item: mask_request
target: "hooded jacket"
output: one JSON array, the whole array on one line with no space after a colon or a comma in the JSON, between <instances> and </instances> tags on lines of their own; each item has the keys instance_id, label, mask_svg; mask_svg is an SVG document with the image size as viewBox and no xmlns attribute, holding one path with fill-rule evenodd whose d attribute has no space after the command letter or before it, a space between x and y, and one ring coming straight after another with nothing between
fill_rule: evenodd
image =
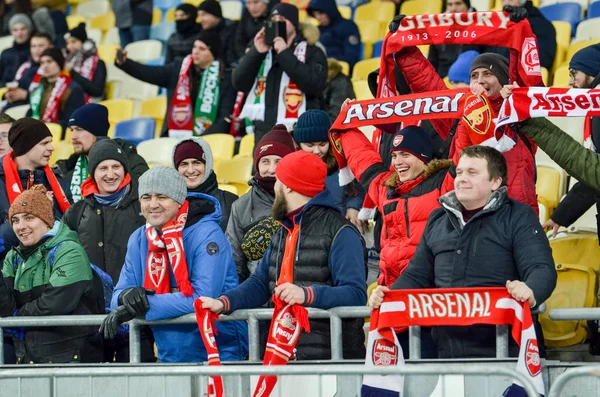
<instances>
[{"instance_id":1,"label":"hooded jacket","mask_svg":"<svg viewBox=\"0 0 600 397\"><path fill-rule=\"evenodd\" d=\"M307 12L312 15L313 11L319 11L328 15L330 22L328 26L319 26L320 36L320 42L325 46L327 53L327 57L333 58L347 62L351 68L360 60L361 44L361 37L357 26L354 21L343 18L338 10L335 0L311 0L307 9Z\"/></svg>"},{"instance_id":2,"label":"hooded jacket","mask_svg":"<svg viewBox=\"0 0 600 397\"><path fill-rule=\"evenodd\" d=\"M234 260L240 283L250 277L255 271L259 261L251 261L247 258L242 249L242 242L251 228L264 219L271 216L274 198L260 186L254 177L248 182L251 187L249 191L238 199L232 204L230 217L226 231L226 235L232 247Z\"/></svg>"},{"instance_id":3,"label":"hooded jacket","mask_svg":"<svg viewBox=\"0 0 600 397\"><path fill-rule=\"evenodd\" d=\"M342 105L346 98L356 98L351 79L342 73L342 68L339 63L332 59L328 59L328 73L327 84L321 95L321 108L328 113L331 121L333 123L339 114Z\"/></svg>"},{"instance_id":4,"label":"hooded jacket","mask_svg":"<svg viewBox=\"0 0 600 397\"><path fill-rule=\"evenodd\" d=\"M184 32L175 31L169 38L166 45L165 62L165 66L173 62L181 62L187 55L191 53L196 36L202 31L202 27L198 23L194 23Z\"/></svg>"},{"instance_id":5,"label":"hooded jacket","mask_svg":"<svg viewBox=\"0 0 600 397\"><path fill-rule=\"evenodd\" d=\"M4 261L0 283L0 316L43 316L104 314L103 292L101 286L95 282L89 260L75 233L59 221L55 221L52 229L43 236L38 246L32 251L22 246L13 248L7 255ZM97 332L97 327L47 327L27 329L22 343L15 339L15 346L23 345L18 354L20 362L39 363L100 362L103 356L102 343Z\"/></svg>"},{"instance_id":6,"label":"hooded jacket","mask_svg":"<svg viewBox=\"0 0 600 397\"><path fill-rule=\"evenodd\" d=\"M162 66L152 66L144 65L129 59L122 65L115 65L119 68L131 76L139 80L162 87L167 88L167 93L168 103L162 129L161 136L168 136L168 114L178 81L180 69L183 62L183 57L181 60ZM236 97L236 92L231 84L231 72L222 69L220 84L220 96L219 105L216 118L212 126L205 131L204 135L216 133L227 133L229 130L229 117L231 116ZM190 84L190 96L192 100L192 108L196 101L203 71L197 72L193 66L189 70ZM191 49L186 55L191 54Z\"/></svg>"},{"instance_id":7,"label":"hooded jacket","mask_svg":"<svg viewBox=\"0 0 600 397\"><path fill-rule=\"evenodd\" d=\"M325 54L312 42L307 42L306 58L304 63L300 62L294 54L295 47L305 39L297 28L297 35L292 46L278 54L273 51L273 60L271 68L266 79L265 98L265 115L263 121L253 121L255 134L255 141L256 145L260 140L276 123L278 108L280 85L283 72L287 73L290 78L306 96L306 109L320 109L320 103L319 99L327 81L327 60ZM267 54L260 54L253 45L239 61L238 66L233 70L232 79L233 85L237 91L241 91L247 94L252 88Z\"/></svg>"},{"instance_id":8,"label":"hooded jacket","mask_svg":"<svg viewBox=\"0 0 600 397\"><path fill-rule=\"evenodd\" d=\"M407 268L391 288L396 289L487 287L505 287L507 280L520 280L533 290L537 306L548 299L555 287L557 278L551 249L547 238L536 215L529 206L508 198L506 188L502 187L492 194L484 208L465 223L462 214L462 206L452 191L440 198L441 207L432 212L418 247ZM495 357L495 326L478 325L469 327L434 327L433 334L436 339L440 358L460 358Z\"/></svg>"},{"instance_id":9,"label":"hooded jacket","mask_svg":"<svg viewBox=\"0 0 600 397\"><path fill-rule=\"evenodd\" d=\"M193 301L202 295L215 298L237 286L238 280L232 258L231 248L219 226L221 211L219 203L214 197L198 193L190 193L187 197L190 205L188 218L183 233L183 242L190 280L194 289L193 297L186 297L179 292L148 296L150 308L146 315L146 320L152 321L178 317L187 314L194 313ZM152 326L160 362L207 362L207 354L196 324L185 325L164 325ZM133 233L129 239L125 262L118 282L114 290L110 309L115 309L118 305L119 296L125 289L144 285L148 247L144 225ZM247 329L246 323L242 321L216 323L215 339L219 349L221 361L241 361L246 359L248 350ZM176 289L175 277L171 271L171 286Z\"/></svg>"},{"instance_id":10,"label":"hooded jacket","mask_svg":"<svg viewBox=\"0 0 600 397\"><path fill-rule=\"evenodd\" d=\"M221 228L224 233L227 227L231 211L232 204L238 199L238 196L230 192L221 190L218 187L218 181L214 169L214 160L210 146L205 140L197 137L193 137L189 138L183 139L177 143L173 149L173 158L175 158L175 154L177 147L186 141L193 141L201 147L205 156L205 172L201 183L198 187L191 189L188 188L188 192L201 193L214 197L219 201L221 207L222 215L220 223ZM172 165L175 169L175 164Z\"/></svg>"},{"instance_id":11,"label":"hooded jacket","mask_svg":"<svg viewBox=\"0 0 600 397\"><path fill-rule=\"evenodd\" d=\"M514 126L506 127L504 131L507 136L515 141L515 146L510 150L503 153L508 165L508 191L509 197L530 205L537 214L538 210L537 197L535 187L535 155L537 148L520 130L519 124ZM446 85L436 72L432 66L416 47L410 47L402 50L401 55L396 57L397 64L404 75L413 93L419 93L433 91L447 90ZM450 145L450 157L457 163L462 149L473 145L463 121L461 120ZM455 119L438 119L429 121L443 140L447 139L454 123ZM498 114L503 98L499 95L488 99L491 106L496 114Z\"/></svg>"},{"instance_id":12,"label":"hooded jacket","mask_svg":"<svg viewBox=\"0 0 600 397\"><path fill-rule=\"evenodd\" d=\"M311 199L295 217L293 223L287 218L281 222L282 226L272 238L268 249L254 274L237 288L227 292L220 298L224 303L223 314L237 310L259 307L267 303L273 294L281 268L281 263L289 231L299 229L298 243L294 257L294 284L303 288L305 292L304 306L325 309L341 306L363 306L366 302L366 251L363 239L351 223L344 217L339 208L333 204L330 192L325 190ZM301 333L296 349L296 356L298 360L321 359L330 359L329 334L329 320L310 320L311 333ZM344 320L344 358L355 358L364 357L364 334L362 330L362 319Z\"/></svg>"},{"instance_id":13,"label":"hooded jacket","mask_svg":"<svg viewBox=\"0 0 600 397\"><path fill-rule=\"evenodd\" d=\"M385 229L381 234L380 268L381 272L378 283L390 287L406 267L413 256L422 236L428 217L433 210L439 207L438 198L453 188L453 178L448 171L451 161L433 161L428 164L425 172L415 179L399 184L396 170L383 166L379 155L361 131L357 130L350 130L341 135L342 146L351 170L383 216L383 225Z\"/></svg>"},{"instance_id":14,"label":"hooded jacket","mask_svg":"<svg viewBox=\"0 0 600 397\"><path fill-rule=\"evenodd\" d=\"M280 3L280 0L270 0L264 13L260 16L256 18L253 18L246 8L243 9L241 19L237 26L235 31L234 44L235 59L238 60L243 57L246 51L252 44L255 36L263 26L265 21L269 19L270 12L276 4Z\"/></svg>"}]
</instances>

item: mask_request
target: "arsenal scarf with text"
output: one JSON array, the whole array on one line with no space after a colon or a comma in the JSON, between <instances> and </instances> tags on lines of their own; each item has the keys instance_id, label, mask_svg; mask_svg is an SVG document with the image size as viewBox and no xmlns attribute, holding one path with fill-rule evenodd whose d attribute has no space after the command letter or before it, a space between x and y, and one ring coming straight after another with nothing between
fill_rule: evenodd
<instances>
[{"instance_id":1,"label":"arsenal scarf with text","mask_svg":"<svg viewBox=\"0 0 600 397\"><path fill-rule=\"evenodd\" d=\"M66 73L62 73L57 79L53 87L45 109L43 114L40 113L40 108L45 86L39 85L30 95L31 112L31 117L37 119L46 123L50 122L55 123L59 121L60 104L61 100L70 84L72 77Z\"/></svg>"},{"instance_id":2,"label":"arsenal scarf with text","mask_svg":"<svg viewBox=\"0 0 600 397\"><path fill-rule=\"evenodd\" d=\"M192 57L189 55L184 58L179 72L178 81L168 114L168 122L169 136L177 138L182 138L190 136L200 136L214 123L217 117L220 99L220 89L221 67L219 61L214 61L202 74L200 80L197 97L194 106L190 92L190 84L189 71L193 66Z\"/></svg>"},{"instance_id":3,"label":"arsenal scarf with text","mask_svg":"<svg viewBox=\"0 0 600 397\"><path fill-rule=\"evenodd\" d=\"M217 333L214 323L218 318L218 314L214 313L207 309L202 308L202 300L198 297L194 302L194 306L196 318L200 333L207 353L208 365L211 366L220 366L221 362L218 347L216 343L215 336ZM209 376L209 382L207 388L207 397L224 397L224 391L223 380L221 376Z\"/></svg>"},{"instance_id":4,"label":"arsenal scarf with text","mask_svg":"<svg viewBox=\"0 0 600 397\"><path fill-rule=\"evenodd\" d=\"M89 175L88 172L88 162L87 155L83 154L78 157L73 173L70 186L71 194L72 192L73 202L75 203L79 201L83 198L82 191L82 185L87 179Z\"/></svg>"},{"instance_id":5,"label":"arsenal scarf with text","mask_svg":"<svg viewBox=\"0 0 600 397\"><path fill-rule=\"evenodd\" d=\"M301 114L306 110L306 99L305 95L296 84L292 81L287 73L283 72L280 82L279 91L277 98L277 115L276 124L284 124L290 130ZM252 121L258 120L263 122L265 117L267 80L269 72L272 66L274 54L271 49L267 54L263 62L260 67L258 75L249 93L244 106L242 109L240 117L247 118ZM307 43L305 40L295 45L294 54L300 62L305 63L306 59Z\"/></svg>"},{"instance_id":6,"label":"arsenal scarf with text","mask_svg":"<svg viewBox=\"0 0 600 397\"><path fill-rule=\"evenodd\" d=\"M393 329L408 326L467 326L477 324L512 325L512 336L520 347L517 370L529 379L541 396L545 394L537 339L528 302L522 303L517 301L510 296L505 288L458 288L449 289L394 290L386 292L384 300L379 309L373 311L367 347L366 366L395 366L404 365L403 354ZM403 397L404 378L399 375L365 375L363 379L362 397ZM508 397L524 395L522 386L515 381L503 394Z\"/></svg>"},{"instance_id":7,"label":"arsenal scarf with text","mask_svg":"<svg viewBox=\"0 0 600 397\"><path fill-rule=\"evenodd\" d=\"M166 223L160 232L148 223L146 225L146 235L148 243L148 251L146 263L146 269L144 281L144 288L153 289L158 294L171 293L170 275L171 269L175 277L177 286L180 292L185 296L192 296L194 289L188 277L188 268L184 250L183 237L183 231L187 219L189 204L187 199L180 209L175 219Z\"/></svg>"}]
</instances>

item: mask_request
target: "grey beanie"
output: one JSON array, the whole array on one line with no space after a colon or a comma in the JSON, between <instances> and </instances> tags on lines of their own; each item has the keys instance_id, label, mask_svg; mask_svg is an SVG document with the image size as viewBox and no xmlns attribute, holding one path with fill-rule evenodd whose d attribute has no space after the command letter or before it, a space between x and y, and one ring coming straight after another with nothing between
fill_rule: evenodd
<instances>
[{"instance_id":1,"label":"grey beanie","mask_svg":"<svg viewBox=\"0 0 600 397\"><path fill-rule=\"evenodd\" d=\"M123 150L117 142L106 138L97 141L92 147L88 155L88 168L90 176L94 178L95 169L97 168L100 163L106 160L115 160L122 164L126 174L129 172L129 166L128 159Z\"/></svg>"},{"instance_id":2,"label":"grey beanie","mask_svg":"<svg viewBox=\"0 0 600 397\"><path fill-rule=\"evenodd\" d=\"M481 68L485 68L489 70L497 77L499 81L502 86L509 84L509 63L508 59L501 55L494 53L483 53L475 58L471 64L469 73L471 73L476 69Z\"/></svg>"},{"instance_id":3,"label":"grey beanie","mask_svg":"<svg viewBox=\"0 0 600 397\"><path fill-rule=\"evenodd\" d=\"M26 26L30 32L31 34L33 26L32 22L30 18L27 14L21 13L20 14L16 14L11 17L9 21L9 28L12 30L13 25L18 24L22 24Z\"/></svg>"},{"instance_id":4,"label":"grey beanie","mask_svg":"<svg viewBox=\"0 0 600 397\"><path fill-rule=\"evenodd\" d=\"M162 166L156 166L145 172L139 179L138 188L139 198L147 194L151 194L164 195L172 199L178 203L183 204L187 195L187 186L184 177L179 174L178 171L173 168Z\"/></svg>"}]
</instances>

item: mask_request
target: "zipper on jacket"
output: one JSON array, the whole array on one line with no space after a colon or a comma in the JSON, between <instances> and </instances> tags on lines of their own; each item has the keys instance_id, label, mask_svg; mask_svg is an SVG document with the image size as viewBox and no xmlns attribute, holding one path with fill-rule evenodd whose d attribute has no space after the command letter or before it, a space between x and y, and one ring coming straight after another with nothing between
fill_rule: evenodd
<instances>
[{"instance_id":1,"label":"zipper on jacket","mask_svg":"<svg viewBox=\"0 0 600 397\"><path fill-rule=\"evenodd\" d=\"M405 206L404 204L405 210L405 220L406 224L407 236L409 238L411 237L410 230L410 223L408 210L409 208L408 203L408 199L405 199Z\"/></svg>"}]
</instances>

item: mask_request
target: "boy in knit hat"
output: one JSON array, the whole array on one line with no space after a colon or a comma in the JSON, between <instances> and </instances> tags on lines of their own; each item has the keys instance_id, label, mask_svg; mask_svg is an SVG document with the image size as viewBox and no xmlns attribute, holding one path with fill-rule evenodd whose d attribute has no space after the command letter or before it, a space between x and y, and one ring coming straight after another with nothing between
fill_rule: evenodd
<instances>
[{"instance_id":1,"label":"boy in knit hat","mask_svg":"<svg viewBox=\"0 0 600 397\"><path fill-rule=\"evenodd\" d=\"M52 202L43 186L38 185L20 194L11 205L8 216L10 224L19 240L19 246L12 249L6 256L0 279L0 316L36 316L100 314L104 312L104 307L101 286L94 282L89 260L75 233L59 221L55 221ZM101 343L94 327L51 327L40 329L28 329L22 338L13 338L18 362L44 363L97 362L102 361Z\"/></svg>"},{"instance_id":2,"label":"boy in knit hat","mask_svg":"<svg viewBox=\"0 0 600 397\"><path fill-rule=\"evenodd\" d=\"M277 180L275 186L276 196L272 211L274 217L282 226L278 230L254 274L237 288L223 294L218 299L202 296L203 306L216 313L227 314L236 310L260 307L269 302L273 294L286 304L325 309L341 306L363 306L366 301L366 250L360 234L333 203L330 192L325 189L327 170L325 163L315 154L299 151L283 157L276 170ZM330 359L329 320L310 320L310 333L301 333L296 347L295 357L300 360ZM344 320L343 353L346 359L364 357L364 334L362 330L363 320Z\"/></svg>"},{"instance_id":3,"label":"boy in knit hat","mask_svg":"<svg viewBox=\"0 0 600 397\"><path fill-rule=\"evenodd\" d=\"M27 116L40 120L46 123L60 123L65 129L69 119L74 111L85 104L84 93L81 87L70 75L64 68L65 62L61 49L52 47L43 51L40 57L40 67L43 77L41 77L39 86L30 94L29 100L31 107L27 112Z\"/></svg>"},{"instance_id":4,"label":"boy in knit hat","mask_svg":"<svg viewBox=\"0 0 600 397\"><path fill-rule=\"evenodd\" d=\"M28 60L30 49L30 38L33 31L33 25L31 20L27 14L14 14L9 21L10 32L14 39L12 47L5 49L0 56L0 86L4 86L8 83L14 81L17 70L21 64Z\"/></svg>"},{"instance_id":5,"label":"boy in knit hat","mask_svg":"<svg viewBox=\"0 0 600 397\"><path fill-rule=\"evenodd\" d=\"M114 291L111 306L113 310L104 323L101 329L106 339L113 339L117 332L118 325L138 315L151 321L177 317L194 312L193 302L196 297L203 295L216 297L237 286L238 282L230 246L219 226L221 214L219 203L215 198L197 192L186 197L187 191L185 179L174 169L160 166L148 170L139 180L138 192L142 212L147 223L135 231L129 239L125 263ZM165 327L161 326L152 327L161 362L198 362L207 361L207 354L196 324ZM245 322L217 323L216 340L223 360L241 361L247 356L247 330Z\"/></svg>"},{"instance_id":6,"label":"boy in knit hat","mask_svg":"<svg viewBox=\"0 0 600 397\"><path fill-rule=\"evenodd\" d=\"M54 201L54 215L60 218L69 207L72 199L67 183L61 176L58 169L51 169L48 164L51 155L53 151L52 143L52 136L47 126L38 120L23 118L13 123L9 131L9 141L12 151L5 155L0 166L0 213L4 224L0 225L0 236L5 247L9 248L19 244L10 226L8 215L9 208L21 192L29 189L34 185L40 184L53 193Z\"/></svg>"},{"instance_id":7,"label":"boy in knit hat","mask_svg":"<svg viewBox=\"0 0 600 397\"><path fill-rule=\"evenodd\" d=\"M81 186L89 175L88 155L92 147L98 142L107 138L109 127L108 110L105 106L98 104L88 104L76 110L68 121L68 125L72 132L71 139L74 149L74 154L67 159L58 161L57 165L69 183L74 202L78 202L82 197ZM132 179L136 181L148 168L146 161L137 153L135 145L125 140L118 138L113 140L120 146L129 163L129 171Z\"/></svg>"},{"instance_id":8,"label":"boy in knit hat","mask_svg":"<svg viewBox=\"0 0 600 397\"><path fill-rule=\"evenodd\" d=\"M240 282L244 281L254 272L268 245L271 236L278 226L270 216L275 194L274 187L276 181L275 176L276 169L281 159L295 151L295 143L284 125L277 125L262 138L256 147L254 153L254 167L256 171L254 176L249 182L250 190L233 204L226 233L228 239L232 246L234 258Z\"/></svg>"}]
</instances>

